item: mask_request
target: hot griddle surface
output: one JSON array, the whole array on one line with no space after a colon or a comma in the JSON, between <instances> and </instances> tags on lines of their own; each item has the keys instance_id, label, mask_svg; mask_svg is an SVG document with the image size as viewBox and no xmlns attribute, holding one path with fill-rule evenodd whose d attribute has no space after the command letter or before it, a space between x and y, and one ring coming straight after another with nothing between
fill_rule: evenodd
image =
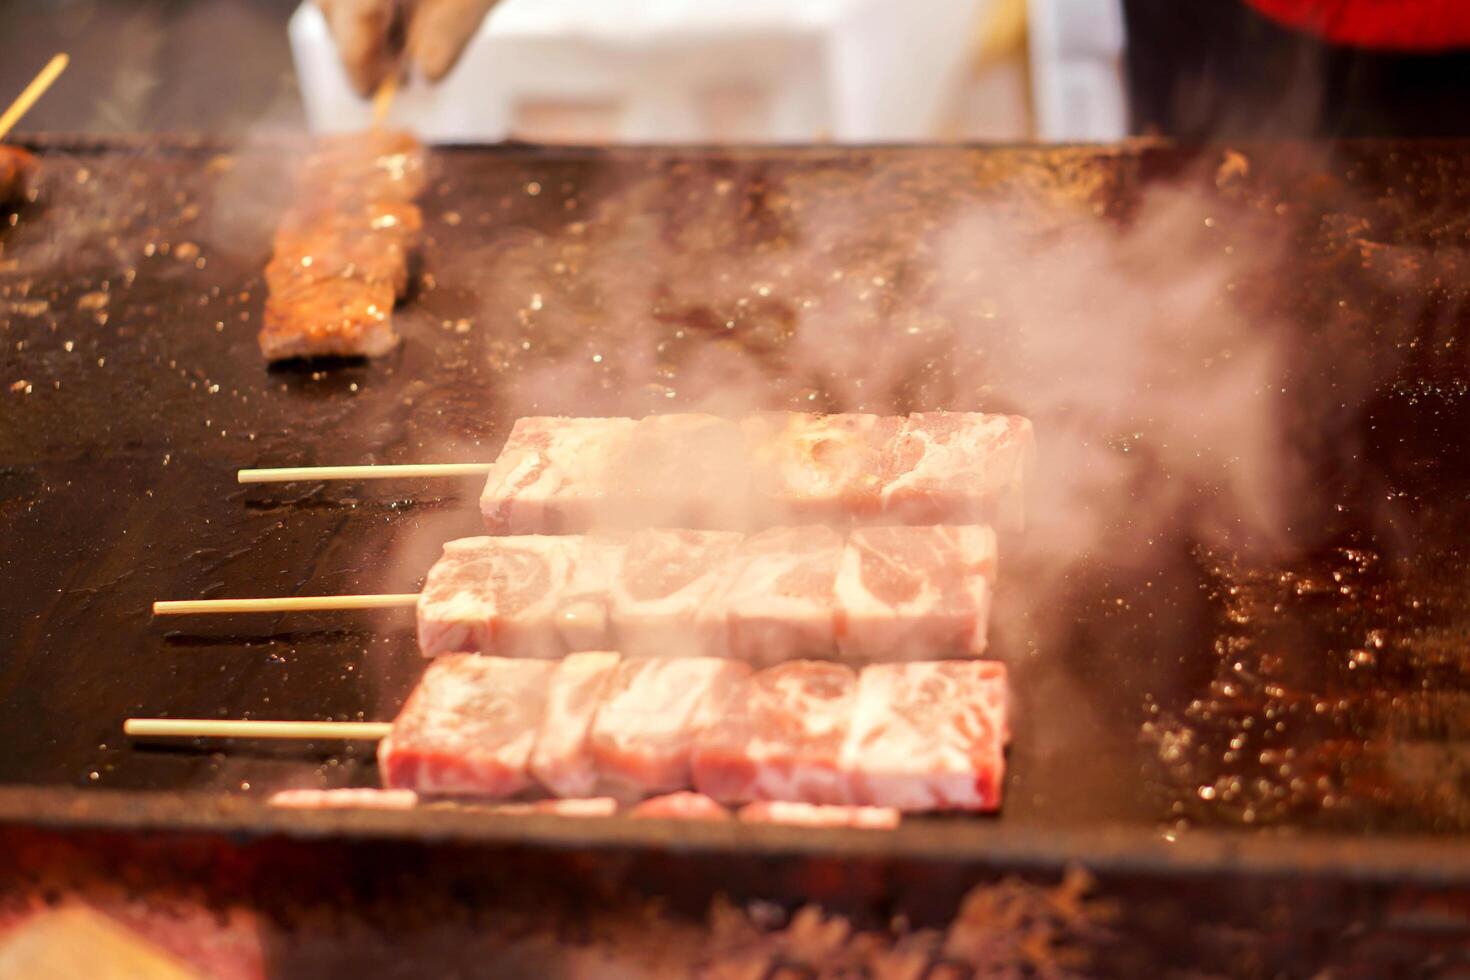
<instances>
[{"instance_id":1,"label":"hot griddle surface","mask_svg":"<svg viewBox=\"0 0 1470 980\"><path fill-rule=\"evenodd\" d=\"M1134 511L1158 506L1147 487L1095 516L1096 539L1064 567L1030 535L1006 539L996 649L1014 664L1016 712L1005 808L997 818L911 820L891 845L940 857L959 851L1025 861L1191 853L1208 863L1273 852L1338 859L1361 834L1393 834L1396 866L1442 871L1470 864L1449 838L1470 828L1470 664L1463 537L1470 472L1465 354L1470 231L1470 145L1366 144L1329 147L592 151L505 147L437 150L418 289L396 316L406 344L381 362L264 367L255 348L265 262L296 144L225 150L201 144L42 143L47 173L42 197L0 234L0 595L0 818L22 820L647 844L884 848L883 838L751 828L636 831L631 824L425 814L318 815L270 812L251 803L284 786L373 785L374 755L367 744L132 744L120 731L127 716L389 719L421 669L407 613L153 620L148 604L160 598L415 590L442 540L478 531L474 481L237 487L239 466L492 458L517 414L635 414L709 406L716 380L744 393L732 409L986 409L1050 415L1026 394L1055 383L1057 337L1110 327L1106 313L1039 323L988 297L986 283L1007 283L1010 296L1043 295L1057 286L1053 252L1134 229L1156 189L1187 194L1222 251L1244 255L1212 300L1269 323L1287 351L1266 385L1218 411L1249 417L1267 405L1300 469L1280 535L1268 542L1241 526L1202 536L1189 520L1152 526ZM1148 455L1147 481L1181 480L1184 513L1210 509L1228 475L1181 473L1133 418L1100 452ZM970 245L945 236L975 215L998 233Z\"/></svg>"}]
</instances>

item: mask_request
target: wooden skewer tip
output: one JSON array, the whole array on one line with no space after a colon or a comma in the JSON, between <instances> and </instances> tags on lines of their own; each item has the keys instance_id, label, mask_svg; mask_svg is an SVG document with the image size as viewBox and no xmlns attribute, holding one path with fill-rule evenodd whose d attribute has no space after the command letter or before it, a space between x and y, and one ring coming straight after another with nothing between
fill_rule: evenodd
<instances>
[{"instance_id":1,"label":"wooden skewer tip","mask_svg":"<svg viewBox=\"0 0 1470 980\"><path fill-rule=\"evenodd\" d=\"M488 463L446 463L442 464L408 464L262 468L239 469L237 479L240 484L250 484L307 481L360 480L426 477L430 478L481 475L488 473L492 465Z\"/></svg>"},{"instance_id":2,"label":"wooden skewer tip","mask_svg":"<svg viewBox=\"0 0 1470 980\"><path fill-rule=\"evenodd\" d=\"M373 118L373 128L380 128L388 116L396 96L399 85L400 68L395 65L384 78L375 91L372 104Z\"/></svg>"},{"instance_id":3,"label":"wooden skewer tip","mask_svg":"<svg viewBox=\"0 0 1470 980\"><path fill-rule=\"evenodd\" d=\"M152 610L155 615L179 615L322 611L379 609L412 607L417 605L418 594L396 594L281 597L199 600L167 600L154 602Z\"/></svg>"},{"instance_id":4,"label":"wooden skewer tip","mask_svg":"<svg viewBox=\"0 0 1470 980\"><path fill-rule=\"evenodd\" d=\"M63 52L54 56L32 80L0 117L0 139L4 138L15 125L54 82L69 64L69 56Z\"/></svg>"},{"instance_id":5,"label":"wooden skewer tip","mask_svg":"<svg viewBox=\"0 0 1470 980\"><path fill-rule=\"evenodd\" d=\"M124 721L123 729L125 734L136 737L174 737L187 738L208 737L227 738L380 740L391 732L392 723L383 722L286 721L152 718L129 718Z\"/></svg>"}]
</instances>

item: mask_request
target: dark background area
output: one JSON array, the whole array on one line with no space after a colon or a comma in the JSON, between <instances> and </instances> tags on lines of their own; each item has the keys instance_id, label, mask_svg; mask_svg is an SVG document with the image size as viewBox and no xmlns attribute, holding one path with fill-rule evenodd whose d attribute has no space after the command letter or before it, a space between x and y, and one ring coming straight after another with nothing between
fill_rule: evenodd
<instances>
[{"instance_id":1,"label":"dark background area","mask_svg":"<svg viewBox=\"0 0 1470 980\"><path fill-rule=\"evenodd\" d=\"M66 51L72 64L48 94L30 111L20 128L26 132L196 132L224 136L254 130L299 130L305 127L286 32L286 22L298 4L293 0L61 0L46 2L0 2L0 102L13 98L55 52Z\"/></svg>"},{"instance_id":2,"label":"dark background area","mask_svg":"<svg viewBox=\"0 0 1470 980\"><path fill-rule=\"evenodd\" d=\"M1470 52L1460 51L1419 55L1357 49L1327 44L1303 32L1287 29L1254 12L1241 0L1123 0L1129 48L1126 69L1134 132L1163 134L1190 141L1218 138L1267 137L1453 137L1470 135Z\"/></svg>"}]
</instances>

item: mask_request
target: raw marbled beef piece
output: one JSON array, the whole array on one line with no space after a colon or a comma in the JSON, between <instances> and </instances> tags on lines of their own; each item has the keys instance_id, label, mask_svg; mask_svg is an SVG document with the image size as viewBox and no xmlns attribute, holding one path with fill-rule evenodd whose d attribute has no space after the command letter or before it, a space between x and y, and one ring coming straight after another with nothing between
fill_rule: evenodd
<instances>
[{"instance_id":1,"label":"raw marbled beef piece","mask_svg":"<svg viewBox=\"0 0 1470 980\"><path fill-rule=\"evenodd\" d=\"M899 826L902 815L897 809L886 807L843 805L823 805L799 802L773 801L762 801L749 804L738 811L737 818L743 822L772 823L818 827L848 827L868 829L889 829Z\"/></svg>"},{"instance_id":2,"label":"raw marbled beef piece","mask_svg":"<svg viewBox=\"0 0 1470 980\"><path fill-rule=\"evenodd\" d=\"M1019 528L1024 520L1024 483L1034 458L1034 439L1031 422L1023 417L974 413L934 412L910 414L886 451L881 496L884 522L902 524L960 524L996 521Z\"/></svg>"},{"instance_id":3,"label":"raw marbled beef piece","mask_svg":"<svg viewBox=\"0 0 1470 980\"><path fill-rule=\"evenodd\" d=\"M606 583L619 548L615 543L576 536L473 537L447 542L442 558L429 571L417 605L419 646L426 657L455 652L527 657L556 657L569 650L606 648L609 644Z\"/></svg>"},{"instance_id":4,"label":"raw marbled beef piece","mask_svg":"<svg viewBox=\"0 0 1470 980\"><path fill-rule=\"evenodd\" d=\"M724 618L705 615L708 605L743 537L735 532L654 529L631 534L612 584L612 623L616 643L626 656L723 656L726 651Z\"/></svg>"},{"instance_id":5,"label":"raw marbled beef piece","mask_svg":"<svg viewBox=\"0 0 1470 980\"><path fill-rule=\"evenodd\" d=\"M574 540L568 537L572 558L567 578L554 602L553 623L561 647L570 652L607 650L612 644L612 599L610 587L626 549L625 537L605 534L590 534Z\"/></svg>"},{"instance_id":6,"label":"raw marbled beef piece","mask_svg":"<svg viewBox=\"0 0 1470 980\"><path fill-rule=\"evenodd\" d=\"M725 620L730 656L761 667L805 656L830 657L835 652L839 618L834 586L842 552L842 537L828 527L808 526L791 528L775 528L747 537L734 556L727 582L706 606L705 615L714 621Z\"/></svg>"},{"instance_id":7,"label":"raw marbled beef piece","mask_svg":"<svg viewBox=\"0 0 1470 980\"><path fill-rule=\"evenodd\" d=\"M808 526L771 529L746 538L731 532L652 530L623 535L478 537L449 542L427 578L418 603L419 642L425 656L456 652L551 658L573 651L619 647L630 656L728 656L762 666L804 657L881 661L981 653L985 650L990 589L995 567L995 537L983 526L854 528L845 544L832 528Z\"/></svg>"},{"instance_id":8,"label":"raw marbled beef piece","mask_svg":"<svg viewBox=\"0 0 1470 980\"><path fill-rule=\"evenodd\" d=\"M854 707L857 675L842 664L816 661L794 661L759 671L739 684L718 720L702 732L696 742L692 759L693 783L698 790L724 803L772 800L841 804L851 799L846 777L840 767L840 755Z\"/></svg>"},{"instance_id":9,"label":"raw marbled beef piece","mask_svg":"<svg viewBox=\"0 0 1470 980\"><path fill-rule=\"evenodd\" d=\"M989 527L976 525L856 528L848 536L835 589L846 624L839 644L845 660L864 662L894 660L934 659L963 654L982 655L987 645L989 609L997 559L996 537Z\"/></svg>"},{"instance_id":10,"label":"raw marbled beef piece","mask_svg":"<svg viewBox=\"0 0 1470 980\"><path fill-rule=\"evenodd\" d=\"M488 477L480 502L482 515L490 534L560 534L583 531L602 525L611 512L609 474L633 432L635 420L624 418L523 417L516 422Z\"/></svg>"},{"instance_id":11,"label":"raw marbled beef piece","mask_svg":"<svg viewBox=\"0 0 1470 980\"><path fill-rule=\"evenodd\" d=\"M992 661L946 661L871 665L861 670L852 722L841 755L841 767L849 778L855 804L890 807L906 812L945 810L994 810L1000 805L1004 766L1008 698L1005 666Z\"/></svg>"},{"instance_id":12,"label":"raw marbled beef piece","mask_svg":"<svg viewBox=\"0 0 1470 980\"><path fill-rule=\"evenodd\" d=\"M284 790L275 793L268 799L268 806L297 809L331 809L354 808L385 809L412 809L417 803L417 794L409 789L340 788L336 789L314 789L301 788Z\"/></svg>"},{"instance_id":13,"label":"raw marbled beef piece","mask_svg":"<svg viewBox=\"0 0 1470 980\"><path fill-rule=\"evenodd\" d=\"M431 663L394 722L391 733L379 744L378 757L384 786L391 789L410 789L422 795L505 797L519 792L532 784L527 765L545 714L549 684L556 665L542 661L470 655L445 656Z\"/></svg>"},{"instance_id":14,"label":"raw marbled beef piece","mask_svg":"<svg viewBox=\"0 0 1470 980\"><path fill-rule=\"evenodd\" d=\"M613 816L617 810L617 802L609 797L594 797L596 798L543 800L515 803L501 804L492 808L492 812L510 815L536 815L547 814L566 817L604 817Z\"/></svg>"},{"instance_id":15,"label":"raw marbled beef piece","mask_svg":"<svg viewBox=\"0 0 1470 980\"><path fill-rule=\"evenodd\" d=\"M617 652L585 652L570 654L557 665L552 676L546 713L530 761L531 774L550 792L560 797L589 797L596 790L597 774L589 740L592 721L619 660Z\"/></svg>"},{"instance_id":16,"label":"raw marbled beef piece","mask_svg":"<svg viewBox=\"0 0 1470 980\"><path fill-rule=\"evenodd\" d=\"M632 818L663 818L693 820L711 820L722 821L731 819L731 813L716 801L701 793L682 791L648 799L638 804L629 811L628 816Z\"/></svg>"},{"instance_id":17,"label":"raw marbled beef piece","mask_svg":"<svg viewBox=\"0 0 1470 980\"><path fill-rule=\"evenodd\" d=\"M865 414L825 414L774 412L750 416L741 423L753 472L755 511L766 525L819 524L843 525L875 518L880 512L885 449L897 434L903 421L902 417Z\"/></svg>"},{"instance_id":18,"label":"raw marbled beef piece","mask_svg":"<svg viewBox=\"0 0 1470 980\"><path fill-rule=\"evenodd\" d=\"M690 785L690 756L696 736L718 717L737 682L750 672L746 665L718 658L647 658L620 662L594 719L590 739L601 783L614 795L628 799L683 789Z\"/></svg>"},{"instance_id":19,"label":"raw marbled beef piece","mask_svg":"<svg viewBox=\"0 0 1470 980\"><path fill-rule=\"evenodd\" d=\"M635 424L628 439L618 445L611 469L604 478L611 508L608 522L617 527L683 527L709 529L739 529L750 525L750 477L739 423L706 414L670 414L645 417Z\"/></svg>"}]
</instances>

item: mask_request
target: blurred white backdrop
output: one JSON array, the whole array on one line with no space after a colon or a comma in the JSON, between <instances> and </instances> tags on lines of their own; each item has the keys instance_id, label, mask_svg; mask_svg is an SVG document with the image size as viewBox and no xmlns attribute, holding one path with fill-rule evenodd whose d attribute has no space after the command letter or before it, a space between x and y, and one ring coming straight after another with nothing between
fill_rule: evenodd
<instances>
[{"instance_id":1,"label":"blurred white backdrop","mask_svg":"<svg viewBox=\"0 0 1470 980\"><path fill-rule=\"evenodd\" d=\"M839 143L1115 139L1125 134L1126 118L1120 69L1123 41L1117 0L703 0L504 0L491 13L451 74L436 87L412 79L400 92L389 119L437 142L477 142L507 139L572 143L803 143L828 141ZM290 20L291 45L308 121L318 131L349 131L368 124L371 108L350 89L320 11L307 0Z\"/></svg>"}]
</instances>

